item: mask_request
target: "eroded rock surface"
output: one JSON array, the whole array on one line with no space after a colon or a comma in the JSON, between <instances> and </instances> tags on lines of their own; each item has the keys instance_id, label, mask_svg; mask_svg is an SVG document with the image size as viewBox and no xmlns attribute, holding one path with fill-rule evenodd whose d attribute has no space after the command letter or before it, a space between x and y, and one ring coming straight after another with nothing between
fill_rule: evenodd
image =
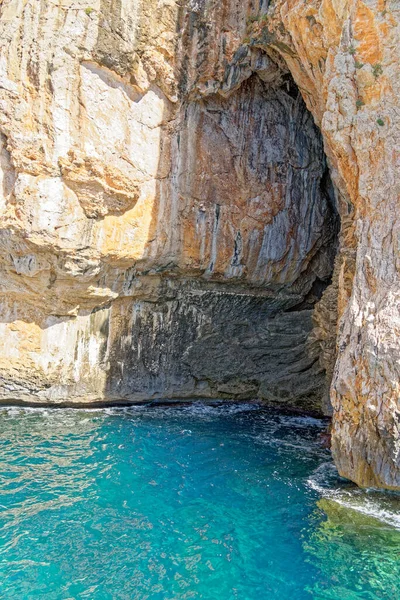
<instances>
[{"instance_id":1,"label":"eroded rock surface","mask_svg":"<svg viewBox=\"0 0 400 600\"><path fill-rule=\"evenodd\" d=\"M340 254L337 260L338 309L337 356L331 389L331 400L334 408L333 429L333 452L340 472L363 486L400 487L399 322L398 208L400 185L398 173L400 129L398 105L400 78L399 42L400 30L400 7L398 2L388 0L318 1L306 2L278 2L265 23L255 22L249 37L268 39L285 60L321 130L333 180L337 188L342 227Z\"/></svg>"},{"instance_id":2,"label":"eroded rock surface","mask_svg":"<svg viewBox=\"0 0 400 600\"><path fill-rule=\"evenodd\" d=\"M130 401L154 398L257 398L312 410L328 410L328 385L334 410L333 450L341 472L361 484L400 487L398 409L398 278L396 248L398 181L397 176L398 10L393 2L376 0L278 0L274 3L230 0L57 0L4 0L0 5L0 176L3 190L0 199L0 396L4 401L69 402Z\"/></svg>"}]
</instances>

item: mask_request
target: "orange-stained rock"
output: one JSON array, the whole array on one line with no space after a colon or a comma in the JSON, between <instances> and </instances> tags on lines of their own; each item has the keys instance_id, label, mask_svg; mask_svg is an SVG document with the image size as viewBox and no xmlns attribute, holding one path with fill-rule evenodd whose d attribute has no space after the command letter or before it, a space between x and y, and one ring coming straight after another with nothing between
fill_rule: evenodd
<instances>
[{"instance_id":1,"label":"orange-stained rock","mask_svg":"<svg viewBox=\"0 0 400 600\"><path fill-rule=\"evenodd\" d=\"M381 43L380 32L378 31L374 11L369 8L362 0L358 0L355 10L355 15L353 21L353 33L356 49L356 55L360 61L375 65L381 62L383 56L381 48Z\"/></svg>"},{"instance_id":2,"label":"orange-stained rock","mask_svg":"<svg viewBox=\"0 0 400 600\"><path fill-rule=\"evenodd\" d=\"M330 281L338 231L335 201L320 135L283 61L245 43L250 3L208 1L202 5L165 0L42 3L11 0L1 5L0 115L2 196L0 206L1 399L8 401L85 403L139 400L158 397L261 398L321 412L326 383L324 367L318 360L321 339L311 336L313 307Z\"/></svg>"},{"instance_id":3,"label":"orange-stained rock","mask_svg":"<svg viewBox=\"0 0 400 600\"><path fill-rule=\"evenodd\" d=\"M269 29L292 50L289 58L277 44L272 45L284 57L310 108L321 127L326 151L330 161L331 173L341 199L339 203L342 225L341 243L339 257L337 359L331 387L331 398L334 410L332 444L333 453L341 474L364 486L400 487L399 364L399 308L400 280L397 255L399 228L397 213L400 194L397 150L400 137L400 122L397 108L400 89L399 28L400 8L395 3L348 0L333 3L316 0L306 3L295 0L275 3L269 22ZM330 58L320 73L313 69L315 41L312 33L324 44ZM304 10L318 14L321 31L307 29L308 39L302 27ZM337 18L331 16L334 5ZM340 21L340 35L335 34Z\"/></svg>"},{"instance_id":4,"label":"orange-stained rock","mask_svg":"<svg viewBox=\"0 0 400 600\"><path fill-rule=\"evenodd\" d=\"M399 162L400 10L394 2L355 0L276 0L268 9L248 0L118 0L93 0L50 2L4 0L0 5L0 319L0 395L3 400L84 403L166 397L254 397L322 411L328 376L333 410L332 448L340 472L360 484L400 488L399 380L400 290L398 247ZM338 248L338 210L341 226Z\"/></svg>"}]
</instances>

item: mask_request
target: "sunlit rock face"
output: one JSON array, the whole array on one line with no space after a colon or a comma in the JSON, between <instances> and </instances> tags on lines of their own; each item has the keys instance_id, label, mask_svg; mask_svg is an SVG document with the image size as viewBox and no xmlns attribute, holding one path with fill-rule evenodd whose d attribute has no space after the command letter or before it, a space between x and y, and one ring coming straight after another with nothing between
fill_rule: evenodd
<instances>
[{"instance_id":1,"label":"sunlit rock face","mask_svg":"<svg viewBox=\"0 0 400 600\"><path fill-rule=\"evenodd\" d=\"M0 395L5 401L66 402L132 401L155 398L256 398L317 411L328 410L328 383L334 411L333 450L341 473L364 485L400 486L398 411L398 278L396 248L398 186L397 161L398 10L394 2L350 0L278 0L274 3L230 0L177 1L173 0L64 0L60 2L5 0L0 4L0 175L2 193L0 199Z\"/></svg>"},{"instance_id":2,"label":"sunlit rock face","mask_svg":"<svg viewBox=\"0 0 400 600\"><path fill-rule=\"evenodd\" d=\"M249 6L224 14L219 3L138 2L65 2L60 4L10 1L1 5L1 126L2 136L1 295L1 396L6 400L37 402L71 402L126 401L171 397L261 398L321 411L326 379L324 367L318 360L321 339L311 336L313 307L330 281L336 247L337 222L334 196L319 132L283 62L277 64L264 52L241 44Z\"/></svg>"}]
</instances>

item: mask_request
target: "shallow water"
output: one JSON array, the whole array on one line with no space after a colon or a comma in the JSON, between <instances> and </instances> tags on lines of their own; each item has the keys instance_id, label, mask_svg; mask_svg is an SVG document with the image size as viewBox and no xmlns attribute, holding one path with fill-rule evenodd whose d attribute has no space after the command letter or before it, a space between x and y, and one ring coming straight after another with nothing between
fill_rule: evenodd
<instances>
[{"instance_id":1,"label":"shallow water","mask_svg":"<svg viewBox=\"0 0 400 600\"><path fill-rule=\"evenodd\" d=\"M315 419L278 415L252 405L208 407L196 403L190 407L139 408L86 411L1 409L0 419L0 597L9 600L35 598L47 600L153 599L284 600L322 599L337 600L400 598L400 498L395 495L361 491L338 477L327 452L318 441L325 424Z\"/></svg>"}]
</instances>

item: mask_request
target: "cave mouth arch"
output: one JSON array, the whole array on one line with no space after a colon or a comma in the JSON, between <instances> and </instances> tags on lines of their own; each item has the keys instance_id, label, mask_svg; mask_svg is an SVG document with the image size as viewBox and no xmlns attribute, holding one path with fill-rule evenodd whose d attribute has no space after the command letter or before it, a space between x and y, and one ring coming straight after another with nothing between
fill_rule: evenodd
<instances>
[{"instance_id":1,"label":"cave mouth arch","mask_svg":"<svg viewBox=\"0 0 400 600\"><path fill-rule=\"evenodd\" d=\"M2 270L18 282L19 294L7 297L3 306L4 357L18 334L18 350L2 364L1 396L17 402L86 405L173 399L259 399L267 403L319 413L326 410L329 373L335 354L335 285L334 266L339 227L334 194L320 133L288 71L260 51L240 49L217 87L208 86L205 93L186 91L173 107L156 83L137 97L128 94L115 73L81 65L81 91L90 90L90 98L104 97L114 109L112 123L123 122L138 144L124 148L128 157L142 153L142 166L152 157L152 171L142 186L149 191L134 216L128 213L106 216L93 214L79 219L85 229L83 249L79 226L66 247L49 245L42 275L32 278L44 245L27 246L26 256L15 261L12 251L2 256L13 263ZM116 153L118 169L126 168L102 119L97 119L97 108L88 103L92 139L104 136L101 159L105 166ZM36 215L41 209L36 188L20 199ZM92 168L89 163L82 178L75 181L83 192ZM102 235L92 239L88 234L93 225L99 226ZM136 255L128 246L137 235L140 241ZM100 258L96 238L107 241ZM29 361L25 361L27 342L33 338ZM137 135L137 126L147 128L143 137ZM68 222L68 210L59 213Z\"/></svg>"},{"instance_id":2,"label":"cave mouth arch","mask_svg":"<svg viewBox=\"0 0 400 600\"><path fill-rule=\"evenodd\" d=\"M228 70L221 91L182 103L181 127L173 144L173 182L179 198L179 224L181 244L177 266L165 268L161 276L157 298L140 300L124 300L114 303L115 315L123 314L109 341L112 354L107 393L121 398L256 399L312 413L329 413L329 382L335 354L335 287L332 283L340 223L321 135L290 74L265 56L258 54L247 71L239 64ZM129 348L117 332L129 331ZM170 200L164 186L164 204Z\"/></svg>"}]
</instances>

